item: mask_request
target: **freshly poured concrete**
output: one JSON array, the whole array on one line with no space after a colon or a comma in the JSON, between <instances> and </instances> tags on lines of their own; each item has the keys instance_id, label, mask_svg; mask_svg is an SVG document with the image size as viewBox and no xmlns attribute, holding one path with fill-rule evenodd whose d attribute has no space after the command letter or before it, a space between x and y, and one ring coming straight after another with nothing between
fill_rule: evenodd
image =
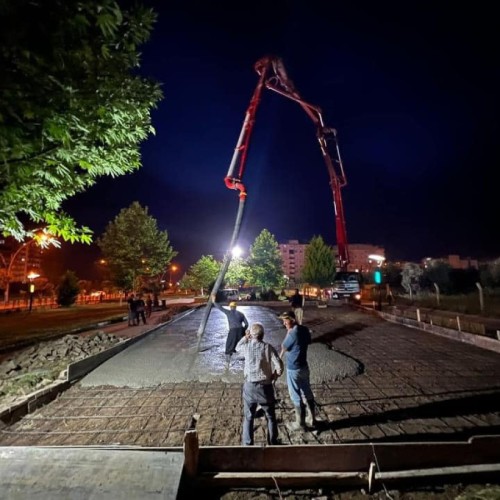
<instances>
[{"instance_id":1,"label":"freshly poured concrete","mask_svg":"<svg viewBox=\"0 0 500 500\"><path fill-rule=\"evenodd\" d=\"M228 369L224 352L227 333L227 319L219 310L212 309L204 334L199 342L197 332L202 319L203 309L197 309L190 314L183 316L152 333L104 363L82 379L81 385L87 387L109 385L121 387L151 387L166 383L197 381L202 382L220 381L228 383L243 382L243 361L234 354ZM356 375L360 372L360 364L351 358L328 348L325 344L318 342L310 345L308 358L311 374L311 383L319 383ZM265 330L265 339L279 351L286 331L274 310L258 306L243 306L238 309L245 314L250 324L254 322L263 323ZM281 377L276 383L285 383L285 378Z\"/></svg>"}]
</instances>

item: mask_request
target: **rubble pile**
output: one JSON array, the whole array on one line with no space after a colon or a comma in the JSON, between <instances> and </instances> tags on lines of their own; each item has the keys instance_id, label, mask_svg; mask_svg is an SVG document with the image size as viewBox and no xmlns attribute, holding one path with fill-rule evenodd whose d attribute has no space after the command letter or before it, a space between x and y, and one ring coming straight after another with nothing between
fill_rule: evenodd
<instances>
[{"instance_id":1,"label":"rubble pile","mask_svg":"<svg viewBox=\"0 0 500 500\"><path fill-rule=\"evenodd\" d=\"M67 364L92 356L113 346L124 339L111 334L107 334L101 331L92 336L68 335L58 339L39 343L23 350L15 353L0 363L0 408L21 396L28 394L49 384L58 379L65 379Z\"/></svg>"}]
</instances>

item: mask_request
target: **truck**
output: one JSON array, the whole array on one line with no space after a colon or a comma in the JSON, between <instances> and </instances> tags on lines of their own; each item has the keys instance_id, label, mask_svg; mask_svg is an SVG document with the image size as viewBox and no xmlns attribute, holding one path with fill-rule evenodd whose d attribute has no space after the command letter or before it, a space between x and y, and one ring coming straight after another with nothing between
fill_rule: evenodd
<instances>
[{"instance_id":1,"label":"truck","mask_svg":"<svg viewBox=\"0 0 500 500\"><path fill-rule=\"evenodd\" d=\"M330 293L332 299L347 299L356 303L361 303L361 294L363 279L361 272L347 271L338 271L335 275Z\"/></svg>"}]
</instances>

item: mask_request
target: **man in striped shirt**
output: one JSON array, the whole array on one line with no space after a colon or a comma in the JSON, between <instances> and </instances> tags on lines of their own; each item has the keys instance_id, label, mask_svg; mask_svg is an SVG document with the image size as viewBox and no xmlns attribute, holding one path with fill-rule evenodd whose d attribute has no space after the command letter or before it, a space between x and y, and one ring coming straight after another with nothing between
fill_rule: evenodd
<instances>
[{"instance_id":1,"label":"man in striped shirt","mask_svg":"<svg viewBox=\"0 0 500 500\"><path fill-rule=\"evenodd\" d=\"M245 335L237 344L236 351L244 356L244 381L242 394L244 405L244 411L242 441L242 445L254 445L254 419L257 408L259 404L266 416L268 428L267 439L268 444L277 445L278 431L275 409L276 402L274 392L273 381L283 373L283 363L276 350L269 344L263 341L264 333L263 325L259 323L253 323L247 331Z\"/></svg>"}]
</instances>

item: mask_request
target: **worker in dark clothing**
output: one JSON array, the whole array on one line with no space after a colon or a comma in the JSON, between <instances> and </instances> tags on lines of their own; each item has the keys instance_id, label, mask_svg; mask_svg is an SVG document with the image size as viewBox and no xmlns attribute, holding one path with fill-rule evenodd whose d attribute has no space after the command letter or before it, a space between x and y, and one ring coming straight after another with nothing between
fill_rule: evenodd
<instances>
[{"instance_id":1,"label":"worker in dark clothing","mask_svg":"<svg viewBox=\"0 0 500 500\"><path fill-rule=\"evenodd\" d=\"M289 300L296 319L296 324L302 325L303 318L303 314L304 296L299 293L299 289L295 289L295 294L291 296Z\"/></svg>"},{"instance_id":2,"label":"worker in dark clothing","mask_svg":"<svg viewBox=\"0 0 500 500\"><path fill-rule=\"evenodd\" d=\"M245 332L249 325L249 324L244 314L236 310L237 306L237 302L229 302L229 309L223 307L217 303L215 294L211 295L214 306L227 316L229 330L226 342L225 351L226 356L227 356L229 360L231 355L236 352L236 346L241 338L245 335Z\"/></svg>"}]
</instances>

